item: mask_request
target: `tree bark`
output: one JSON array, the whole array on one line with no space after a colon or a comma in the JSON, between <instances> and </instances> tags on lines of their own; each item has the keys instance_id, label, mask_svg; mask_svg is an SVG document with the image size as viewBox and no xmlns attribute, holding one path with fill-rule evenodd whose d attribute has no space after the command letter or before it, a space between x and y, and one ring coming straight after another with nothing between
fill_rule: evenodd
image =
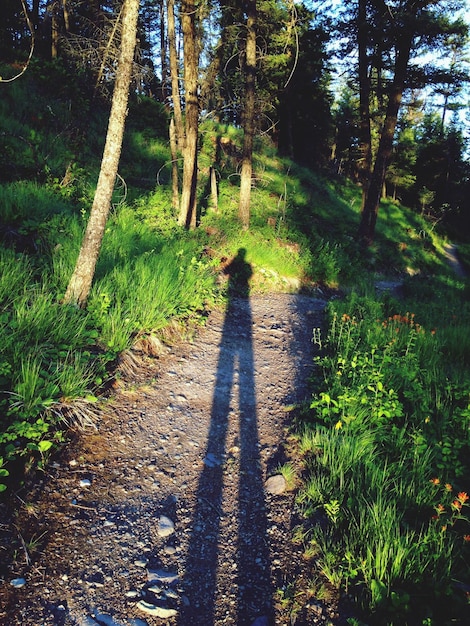
<instances>
[{"instance_id":1,"label":"tree bark","mask_svg":"<svg viewBox=\"0 0 470 626\"><path fill-rule=\"evenodd\" d=\"M385 118L373 171L361 218L359 230L359 236L364 245L371 245L374 239L376 224L381 196L388 166L392 155L393 141L400 106L404 89L411 48L414 37L413 27L408 23L408 28L404 28L400 39L397 45L397 51L393 81L389 95Z\"/></svg>"},{"instance_id":2,"label":"tree bark","mask_svg":"<svg viewBox=\"0 0 470 626\"><path fill-rule=\"evenodd\" d=\"M122 27L121 48L106 139L98 181L93 203L85 234L74 271L71 278L63 301L83 307L86 303L90 290L100 250L111 202L121 152L134 54L135 50L139 0L124 0L122 19Z\"/></svg>"},{"instance_id":3,"label":"tree bark","mask_svg":"<svg viewBox=\"0 0 470 626\"><path fill-rule=\"evenodd\" d=\"M367 19L367 0L359 0L358 13L357 41L358 45L358 64L359 86L359 155L360 153L358 168L359 181L362 188L362 205L361 209L363 212L368 191L372 168L371 130L370 117L370 83L368 54L367 50L369 25Z\"/></svg>"},{"instance_id":4,"label":"tree bark","mask_svg":"<svg viewBox=\"0 0 470 626\"><path fill-rule=\"evenodd\" d=\"M218 214L218 197L217 178L216 169L214 165L210 169L210 179L211 201L211 207L214 212Z\"/></svg>"},{"instance_id":5,"label":"tree bark","mask_svg":"<svg viewBox=\"0 0 470 626\"><path fill-rule=\"evenodd\" d=\"M198 53L196 25L197 8L194 0L183 0L181 21L182 23L184 54L185 102L185 144L183 154L184 158L179 223L187 228L196 228L196 198L197 176L197 149L199 112L198 89L198 73L199 57Z\"/></svg>"},{"instance_id":6,"label":"tree bark","mask_svg":"<svg viewBox=\"0 0 470 626\"><path fill-rule=\"evenodd\" d=\"M184 131L181 104L179 81L179 70L178 57L176 45L174 4L174 0L167 0L167 19L169 59L171 82L171 87L176 136L177 147L181 150L184 145Z\"/></svg>"},{"instance_id":7,"label":"tree bark","mask_svg":"<svg viewBox=\"0 0 470 626\"><path fill-rule=\"evenodd\" d=\"M167 60L167 41L165 29L165 0L159 0L160 28L160 48L161 70L161 92L162 102L166 104L167 94L167 81L168 77Z\"/></svg>"},{"instance_id":8,"label":"tree bark","mask_svg":"<svg viewBox=\"0 0 470 626\"><path fill-rule=\"evenodd\" d=\"M243 126L244 134L240 187L239 207L238 211L240 220L244 230L248 230L250 218L250 208L252 177L252 162L253 144L255 120L255 90L256 68L256 19L257 15L256 0L249 0L247 11L246 36L246 47L244 72L245 76L245 102Z\"/></svg>"},{"instance_id":9,"label":"tree bark","mask_svg":"<svg viewBox=\"0 0 470 626\"><path fill-rule=\"evenodd\" d=\"M60 28L59 24L59 20L57 12L57 3L55 2L51 5L51 58L55 60L58 56L58 48Z\"/></svg>"},{"instance_id":10,"label":"tree bark","mask_svg":"<svg viewBox=\"0 0 470 626\"><path fill-rule=\"evenodd\" d=\"M170 150L171 154L172 164L171 170L172 174L172 205L176 216L179 212L179 179L178 156L177 143L174 117L170 118L169 130Z\"/></svg>"},{"instance_id":11,"label":"tree bark","mask_svg":"<svg viewBox=\"0 0 470 626\"><path fill-rule=\"evenodd\" d=\"M67 35L70 31L70 15L67 4L67 0L62 0L62 11L64 23L64 30Z\"/></svg>"}]
</instances>

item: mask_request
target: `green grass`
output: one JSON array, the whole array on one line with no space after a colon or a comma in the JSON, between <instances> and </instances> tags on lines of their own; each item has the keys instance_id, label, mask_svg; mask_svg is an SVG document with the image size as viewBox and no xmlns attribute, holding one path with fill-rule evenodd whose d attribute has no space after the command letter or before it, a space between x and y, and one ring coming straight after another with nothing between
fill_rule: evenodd
<instances>
[{"instance_id":1,"label":"green grass","mask_svg":"<svg viewBox=\"0 0 470 626\"><path fill-rule=\"evenodd\" d=\"M430 310L424 297L402 302L352 293L346 300L330 302L328 335L323 355L317 359L316 391L298 437L299 454L303 455L306 478L296 498L308 522L305 538L307 552L318 556L320 568L331 584L348 589L362 608L364 617L373 624L414 624L430 618L432 624L448 624L462 619L469 607L462 587L469 578L470 526L467 513L470 472L469 400L470 378L464 365L468 347L467 331L470 319L461 281L445 281L447 299ZM420 279L433 298L442 295L436 279Z\"/></svg>"}]
</instances>

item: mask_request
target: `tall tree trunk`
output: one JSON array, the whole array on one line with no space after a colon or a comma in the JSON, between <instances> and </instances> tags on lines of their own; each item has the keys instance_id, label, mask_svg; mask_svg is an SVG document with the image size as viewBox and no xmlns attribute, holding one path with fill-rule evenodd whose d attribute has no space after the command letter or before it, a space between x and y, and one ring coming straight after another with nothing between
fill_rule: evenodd
<instances>
[{"instance_id":1,"label":"tall tree trunk","mask_svg":"<svg viewBox=\"0 0 470 626\"><path fill-rule=\"evenodd\" d=\"M179 177L178 158L177 141L176 134L174 117L170 118L169 131L170 148L172 163L172 204L175 215L179 215Z\"/></svg>"},{"instance_id":2,"label":"tall tree trunk","mask_svg":"<svg viewBox=\"0 0 470 626\"><path fill-rule=\"evenodd\" d=\"M173 110L175 125L177 146L181 150L184 145L184 131L181 104L179 81L179 67L177 50L176 45L174 0L167 0L167 20L169 56Z\"/></svg>"},{"instance_id":3,"label":"tall tree trunk","mask_svg":"<svg viewBox=\"0 0 470 626\"><path fill-rule=\"evenodd\" d=\"M58 56L58 48L60 28L59 21L57 1L50 4L51 18L51 58L55 60Z\"/></svg>"},{"instance_id":4,"label":"tall tree trunk","mask_svg":"<svg viewBox=\"0 0 470 626\"><path fill-rule=\"evenodd\" d=\"M388 100L385 118L373 171L361 218L359 230L359 236L364 245L369 245L373 242L380 200L390 159L392 155L393 141L398 115L403 93L412 43L414 36L412 27L408 24L408 28L404 28L401 39L397 44L397 51L394 76Z\"/></svg>"},{"instance_id":5,"label":"tall tree trunk","mask_svg":"<svg viewBox=\"0 0 470 626\"><path fill-rule=\"evenodd\" d=\"M62 0L62 12L63 16L65 33L68 34L70 31L70 15L69 10L67 4L68 4L67 0Z\"/></svg>"},{"instance_id":6,"label":"tall tree trunk","mask_svg":"<svg viewBox=\"0 0 470 626\"><path fill-rule=\"evenodd\" d=\"M165 0L160 0L159 12L160 16L160 46L161 68L161 90L162 102L165 103L167 98L167 81L168 77L167 60L167 42L165 30Z\"/></svg>"},{"instance_id":7,"label":"tall tree trunk","mask_svg":"<svg viewBox=\"0 0 470 626\"><path fill-rule=\"evenodd\" d=\"M179 223L187 228L194 228L196 224L196 197L197 175L197 148L199 113L198 90L198 69L199 61L196 26L197 18L197 7L194 0L183 0L181 18L183 35L184 57L185 101L186 105L185 112L185 144L183 154L184 158L182 188L180 208Z\"/></svg>"},{"instance_id":8,"label":"tall tree trunk","mask_svg":"<svg viewBox=\"0 0 470 626\"><path fill-rule=\"evenodd\" d=\"M179 67L177 50L176 45L175 20L174 0L167 0L167 32L169 56L169 64L171 84L171 90L173 106L173 115L171 119L169 130L170 146L172 162L172 203L175 213L179 216L180 207L179 186L179 176L178 157L184 146L184 131L181 104L179 80Z\"/></svg>"},{"instance_id":9,"label":"tall tree trunk","mask_svg":"<svg viewBox=\"0 0 470 626\"><path fill-rule=\"evenodd\" d=\"M358 45L359 101L359 149L360 159L358 165L359 182L362 188L362 205L361 209L363 212L365 204L369 186L372 168L371 129L370 118L370 86L369 63L367 48L369 27L367 19L367 0L359 0L358 13L357 41Z\"/></svg>"},{"instance_id":10,"label":"tall tree trunk","mask_svg":"<svg viewBox=\"0 0 470 626\"><path fill-rule=\"evenodd\" d=\"M85 234L74 271L71 278L64 298L65 302L84 306L89 294L100 250L110 206L121 153L132 68L136 42L136 36L139 7L139 0L124 0L122 19L122 26L121 47L105 144L99 177L92 207Z\"/></svg>"},{"instance_id":11,"label":"tall tree trunk","mask_svg":"<svg viewBox=\"0 0 470 626\"><path fill-rule=\"evenodd\" d=\"M253 143L255 120L255 89L256 67L256 19L257 15L256 0L250 0L248 3L247 13L246 34L246 48L244 74L245 74L245 101L243 127L244 135L240 189L239 206L238 212L241 223L244 230L249 229L250 213L251 185L252 185L252 163Z\"/></svg>"}]
</instances>

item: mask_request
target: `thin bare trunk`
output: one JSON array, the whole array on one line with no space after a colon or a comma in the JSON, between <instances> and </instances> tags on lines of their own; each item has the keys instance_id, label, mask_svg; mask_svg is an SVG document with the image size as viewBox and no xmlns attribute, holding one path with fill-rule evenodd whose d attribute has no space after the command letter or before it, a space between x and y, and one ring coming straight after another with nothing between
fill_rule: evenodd
<instances>
[{"instance_id":1,"label":"thin bare trunk","mask_svg":"<svg viewBox=\"0 0 470 626\"><path fill-rule=\"evenodd\" d=\"M197 175L197 148L199 113L198 88L198 64L199 60L196 27L197 11L195 0L184 0L182 6L182 14L181 18L184 43L184 68L185 90L185 144L183 153L184 157L182 189L180 208L179 223L187 228L194 228L196 224L196 197Z\"/></svg>"},{"instance_id":2,"label":"thin bare trunk","mask_svg":"<svg viewBox=\"0 0 470 626\"><path fill-rule=\"evenodd\" d=\"M51 17L51 58L55 60L58 56L59 34L60 32L58 15L57 14L56 7L54 6Z\"/></svg>"},{"instance_id":3,"label":"thin bare trunk","mask_svg":"<svg viewBox=\"0 0 470 626\"><path fill-rule=\"evenodd\" d=\"M244 67L245 79L245 96L244 119L243 127L244 136L240 188L239 208L238 210L243 229L249 229L252 176L252 162L253 144L255 121L255 89L256 67L256 0L250 0L247 11L245 69Z\"/></svg>"},{"instance_id":4,"label":"thin bare trunk","mask_svg":"<svg viewBox=\"0 0 470 626\"><path fill-rule=\"evenodd\" d=\"M106 139L98 182L90 215L85 234L75 268L66 291L64 302L84 306L89 294L100 250L110 206L119 163L126 115L133 60L136 42L137 23L139 7L139 0L125 0L123 8L121 48Z\"/></svg>"},{"instance_id":5,"label":"thin bare trunk","mask_svg":"<svg viewBox=\"0 0 470 626\"><path fill-rule=\"evenodd\" d=\"M165 0L160 0L159 12L160 16L160 48L161 70L161 90L162 102L166 102L167 96L167 81L168 77L167 58L167 42L165 24Z\"/></svg>"},{"instance_id":6,"label":"thin bare trunk","mask_svg":"<svg viewBox=\"0 0 470 626\"><path fill-rule=\"evenodd\" d=\"M216 168L213 166L211 166L210 171L210 178L211 200L211 206L214 212L218 213L218 196L217 181Z\"/></svg>"},{"instance_id":7,"label":"thin bare trunk","mask_svg":"<svg viewBox=\"0 0 470 626\"><path fill-rule=\"evenodd\" d=\"M170 120L169 131L170 148L172 163L172 205L176 215L179 215L179 180L178 157L175 123L173 116Z\"/></svg>"},{"instance_id":8,"label":"thin bare trunk","mask_svg":"<svg viewBox=\"0 0 470 626\"><path fill-rule=\"evenodd\" d=\"M64 22L64 25L65 33L69 33L70 31L70 14L67 5L67 0L62 0L62 10Z\"/></svg>"},{"instance_id":9,"label":"thin bare trunk","mask_svg":"<svg viewBox=\"0 0 470 626\"><path fill-rule=\"evenodd\" d=\"M371 127L370 120L370 87L369 64L367 49L368 35L369 26L367 20L367 0L359 0L358 13L358 25L357 32L358 54L359 92L359 111L360 115L359 130L359 149L360 159L358 165L359 182L361 183L362 191L362 210L364 210L365 203L368 191L372 169Z\"/></svg>"},{"instance_id":10,"label":"thin bare trunk","mask_svg":"<svg viewBox=\"0 0 470 626\"><path fill-rule=\"evenodd\" d=\"M174 6L174 0L167 0L167 18L169 57L173 111L175 121L176 139L178 149L182 149L184 145L184 131L181 104L179 81L179 69L178 56L176 46L175 21Z\"/></svg>"}]
</instances>

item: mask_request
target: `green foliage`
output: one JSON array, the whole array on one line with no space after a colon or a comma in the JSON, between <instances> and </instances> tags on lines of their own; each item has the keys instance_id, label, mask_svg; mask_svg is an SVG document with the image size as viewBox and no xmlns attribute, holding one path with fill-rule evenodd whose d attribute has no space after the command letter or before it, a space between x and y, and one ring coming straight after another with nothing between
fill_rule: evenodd
<instances>
[{"instance_id":1,"label":"green foliage","mask_svg":"<svg viewBox=\"0 0 470 626\"><path fill-rule=\"evenodd\" d=\"M131 100L127 122L129 129L143 132L145 136L152 138L161 138L166 139L168 134L168 114L163 104L152 98L144 96L138 96L135 100Z\"/></svg>"},{"instance_id":2,"label":"green foliage","mask_svg":"<svg viewBox=\"0 0 470 626\"><path fill-rule=\"evenodd\" d=\"M467 546L470 527L467 514L468 496L463 489L469 476L469 377L462 374L462 349L449 340L448 316L460 299L454 288L453 297L448 296L447 309L440 298L440 320L435 319L424 302L415 301L416 313L390 313L397 304L386 298L380 300L354 292L344 301L332 301L329 306L329 331L324 353L316 361L324 380L311 402L311 413L299 437L299 449L304 458L307 478L296 499L307 517L314 521L308 535L309 550L318 552L322 570L332 584L344 586L357 597L375 623L407 623L411 611L424 617L431 611L440 620L442 595L453 596L452 615L459 616L467 600L452 585L453 580L463 581L469 576ZM469 325L468 307L462 306L455 324L459 327ZM327 529L316 520L322 510L328 524ZM428 327L418 322L423 312L423 321L436 324ZM436 298L435 284L431 294Z\"/></svg>"},{"instance_id":3,"label":"green foliage","mask_svg":"<svg viewBox=\"0 0 470 626\"><path fill-rule=\"evenodd\" d=\"M67 205L56 192L52 191L46 186L30 181L19 181L0 186L0 219L3 223L12 224L19 224L24 231L28 233L28 228L37 227L44 219L49 217L53 214L62 212L67 210Z\"/></svg>"},{"instance_id":4,"label":"green foliage","mask_svg":"<svg viewBox=\"0 0 470 626\"><path fill-rule=\"evenodd\" d=\"M0 493L6 490L7 486L3 483L3 479L4 479L9 476L9 472L8 470L4 468L4 461L3 457L0 457Z\"/></svg>"}]
</instances>

